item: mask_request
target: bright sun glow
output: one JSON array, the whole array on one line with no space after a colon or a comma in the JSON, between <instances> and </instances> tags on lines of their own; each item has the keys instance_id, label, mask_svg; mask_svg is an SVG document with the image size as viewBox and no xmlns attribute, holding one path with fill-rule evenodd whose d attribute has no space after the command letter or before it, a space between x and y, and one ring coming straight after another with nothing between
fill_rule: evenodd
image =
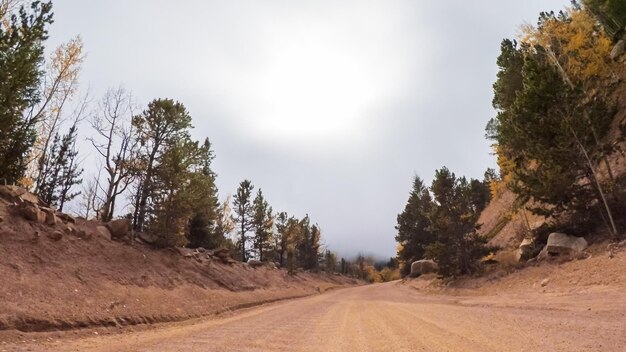
<instances>
[{"instance_id":1,"label":"bright sun glow","mask_svg":"<svg viewBox=\"0 0 626 352\"><path fill-rule=\"evenodd\" d=\"M336 50L331 50L321 43L314 45L306 45L292 46L276 52L276 56L262 80L259 93L266 109L257 121L257 128L267 135L286 138L315 138L337 136L347 136L359 127L359 118L364 113L367 104L373 97L373 88L356 60Z\"/></svg>"}]
</instances>

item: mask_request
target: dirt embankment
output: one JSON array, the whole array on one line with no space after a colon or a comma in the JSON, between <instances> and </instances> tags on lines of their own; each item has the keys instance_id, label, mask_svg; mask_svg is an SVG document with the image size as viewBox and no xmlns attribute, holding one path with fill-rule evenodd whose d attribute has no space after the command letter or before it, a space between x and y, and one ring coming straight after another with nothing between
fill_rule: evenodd
<instances>
[{"instance_id":1,"label":"dirt embankment","mask_svg":"<svg viewBox=\"0 0 626 352\"><path fill-rule=\"evenodd\" d=\"M156 249L148 245L137 243L129 244L112 241L97 230L98 223L77 219L74 232L67 229L71 226L60 221L54 225L48 225L43 221L28 221L14 212L9 200L0 198L0 276L2 280L0 287L0 330L42 331L61 330L97 326L116 326L175 321L204 316L257 304L318 293L332 287L357 284L354 280L337 275L305 273L290 275L285 271L264 266L255 268L242 263L225 264L218 260L212 260L206 255L202 261L192 257L183 257L177 250Z\"/></svg>"}]
</instances>

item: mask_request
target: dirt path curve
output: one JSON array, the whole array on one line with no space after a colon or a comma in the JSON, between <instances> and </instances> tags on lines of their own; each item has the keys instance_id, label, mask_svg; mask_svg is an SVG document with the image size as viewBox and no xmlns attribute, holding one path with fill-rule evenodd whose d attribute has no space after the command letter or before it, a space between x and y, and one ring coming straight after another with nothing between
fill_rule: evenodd
<instances>
[{"instance_id":1,"label":"dirt path curve","mask_svg":"<svg viewBox=\"0 0 626 352\"><path fill-rule=\"evenodd\" d=\"M149 351L154 352L177 351L477 351L483 352L490 351L626 351L626 309L623 304L616 305L612 297L599 293L579 297L555 296L543 301L522 301L501 296L471 296L465 297L424 295L396 282L331 291L318 296L269 305L240 312L228 317L202 321L194 324L178 324L146 331L76 339L62 340L41 345L0 346L8 351Z\"/></svg>"}]
</instances>

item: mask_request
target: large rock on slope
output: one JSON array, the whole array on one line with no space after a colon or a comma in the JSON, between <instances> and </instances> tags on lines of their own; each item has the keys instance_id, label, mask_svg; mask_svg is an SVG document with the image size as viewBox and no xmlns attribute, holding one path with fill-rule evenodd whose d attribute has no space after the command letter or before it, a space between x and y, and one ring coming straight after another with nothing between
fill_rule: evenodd
<instances>
[{"instance_id":1,"label":"large rock on slope","mask_svg":"<svg viewBox=\"0 0 626 352\"><path fill-rule=\"evenodd\" d=\"M99 234L103 237L109 240L111 240L111 233L107 227L103 226L97 226L96 229Z\"/></svg>"},{"instance_id":2,"label":"large rock on slope","mask_svg":"<svg viewBox=\"0 0 626 352\"><path fill-rule=\"evenodd\" d=\"M414 261L411 265L411 276L416 277L420 275L430 273L434 273L438 271L438 265L435 261L431 260L420 260Z\"/></svg>"},{"instance_id":3,"label":"large rock on slope","mask_svg":"<svg viewBox=\"0 0 626 352\"><path fill-rule=\"evenodd\" d=\"M22 216L26 219L30 221L42 223L46 223L46 213L39 209L37 206L29 204L24 203L19 211Z\"/></svg>"},{"instance_id":4,"label":"large rock on slope","mask_svg":"<svg viewBox=\"0 0 626 352\"><path fill-rule=\"evenodd\" d=\"M529 238L524 238L524 239L520 245L516 254L516 259L519 261L524 261L529 259L536 253L535 250L535 244L533 239Z\"/></svg>"},{"instance_id":5,"label":"large rock on slope","mask_svg":"<svg viewBox=\"0 0 626 352\"><path fill-rule=\"evenodd\" d=\"M247 263L249 266L254 268L259 267L264 265L264 263L258 260L254 259L249 259Z\"/></svg>"},{"instance_id":6,"label":"large rock on slope","mask_svg":"<svg viewBox=\"0 0 626 352\"><path fill-rule=\"evenodd\" d=\"M137 238L144 242L152 245L156 243L158 239L158 238L156 235L144 232L138 232L140 233L136 233Z\"/></svg>"},{"instance_id":7,"label":"large rock on slope","mask_svg":"<svg viewBox=\"0 0 626 352\"><path fill-rule=\"evenodd\" d=\"M571 255L569 256L577 255L583 252L588 246L587 242L584 238L580 237L570 236L566 234L562 233L551 233L548 238L546 246L547 253L554 255Z\"/></svg>"},{"instance_id":8,"label":"large rock on slope","mask_svg":"<svg viewBox=\"0 0 626 352\"><path fill-rule=\"evenodd\" d=\"M131 224L129 219L119 219L108 222L106 226L110 232L113 239L122 239L128 237L131 229Z\"/></svg>"}]
</instances>

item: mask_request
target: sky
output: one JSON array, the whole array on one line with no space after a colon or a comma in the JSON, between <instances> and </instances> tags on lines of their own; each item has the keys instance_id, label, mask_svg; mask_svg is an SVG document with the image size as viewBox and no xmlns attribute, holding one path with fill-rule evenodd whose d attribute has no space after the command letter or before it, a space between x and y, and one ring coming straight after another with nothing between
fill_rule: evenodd
<instances>
[{"instance_id":1,"label":"sky","mask_svg":"<svg viewBox=\"0 0 626 352\"><path fill-rule=\"evenodd\" d=\"M484 137L484 126L495 113L491 105L493 84L497 71L496 60L502 38L514 38L523 22L535 23L540 11L561 10L569 0L402 1L398 0L361 1L265 1L55 0L55 22L51 28L48 50L80 34L87 56L80 76L81 88L97 100L109 89L121 86L132 92L142 110L154 98L171 98L184 103L193 119L195 139L210 138L216 155L214 166L221 198L234 193L240 181L250 179L262 191L274 209L301 217L307 214L321 226L324 244L344 257L362 253L384 258L395 256L395 227L397 214L404 209L415 174L430 182L436 169L446 166L458 175L481 179L485 170L496 165L488 142ZM88 174L94 170L93 151L81 147Z\"/></svg>"}]
</instances>

